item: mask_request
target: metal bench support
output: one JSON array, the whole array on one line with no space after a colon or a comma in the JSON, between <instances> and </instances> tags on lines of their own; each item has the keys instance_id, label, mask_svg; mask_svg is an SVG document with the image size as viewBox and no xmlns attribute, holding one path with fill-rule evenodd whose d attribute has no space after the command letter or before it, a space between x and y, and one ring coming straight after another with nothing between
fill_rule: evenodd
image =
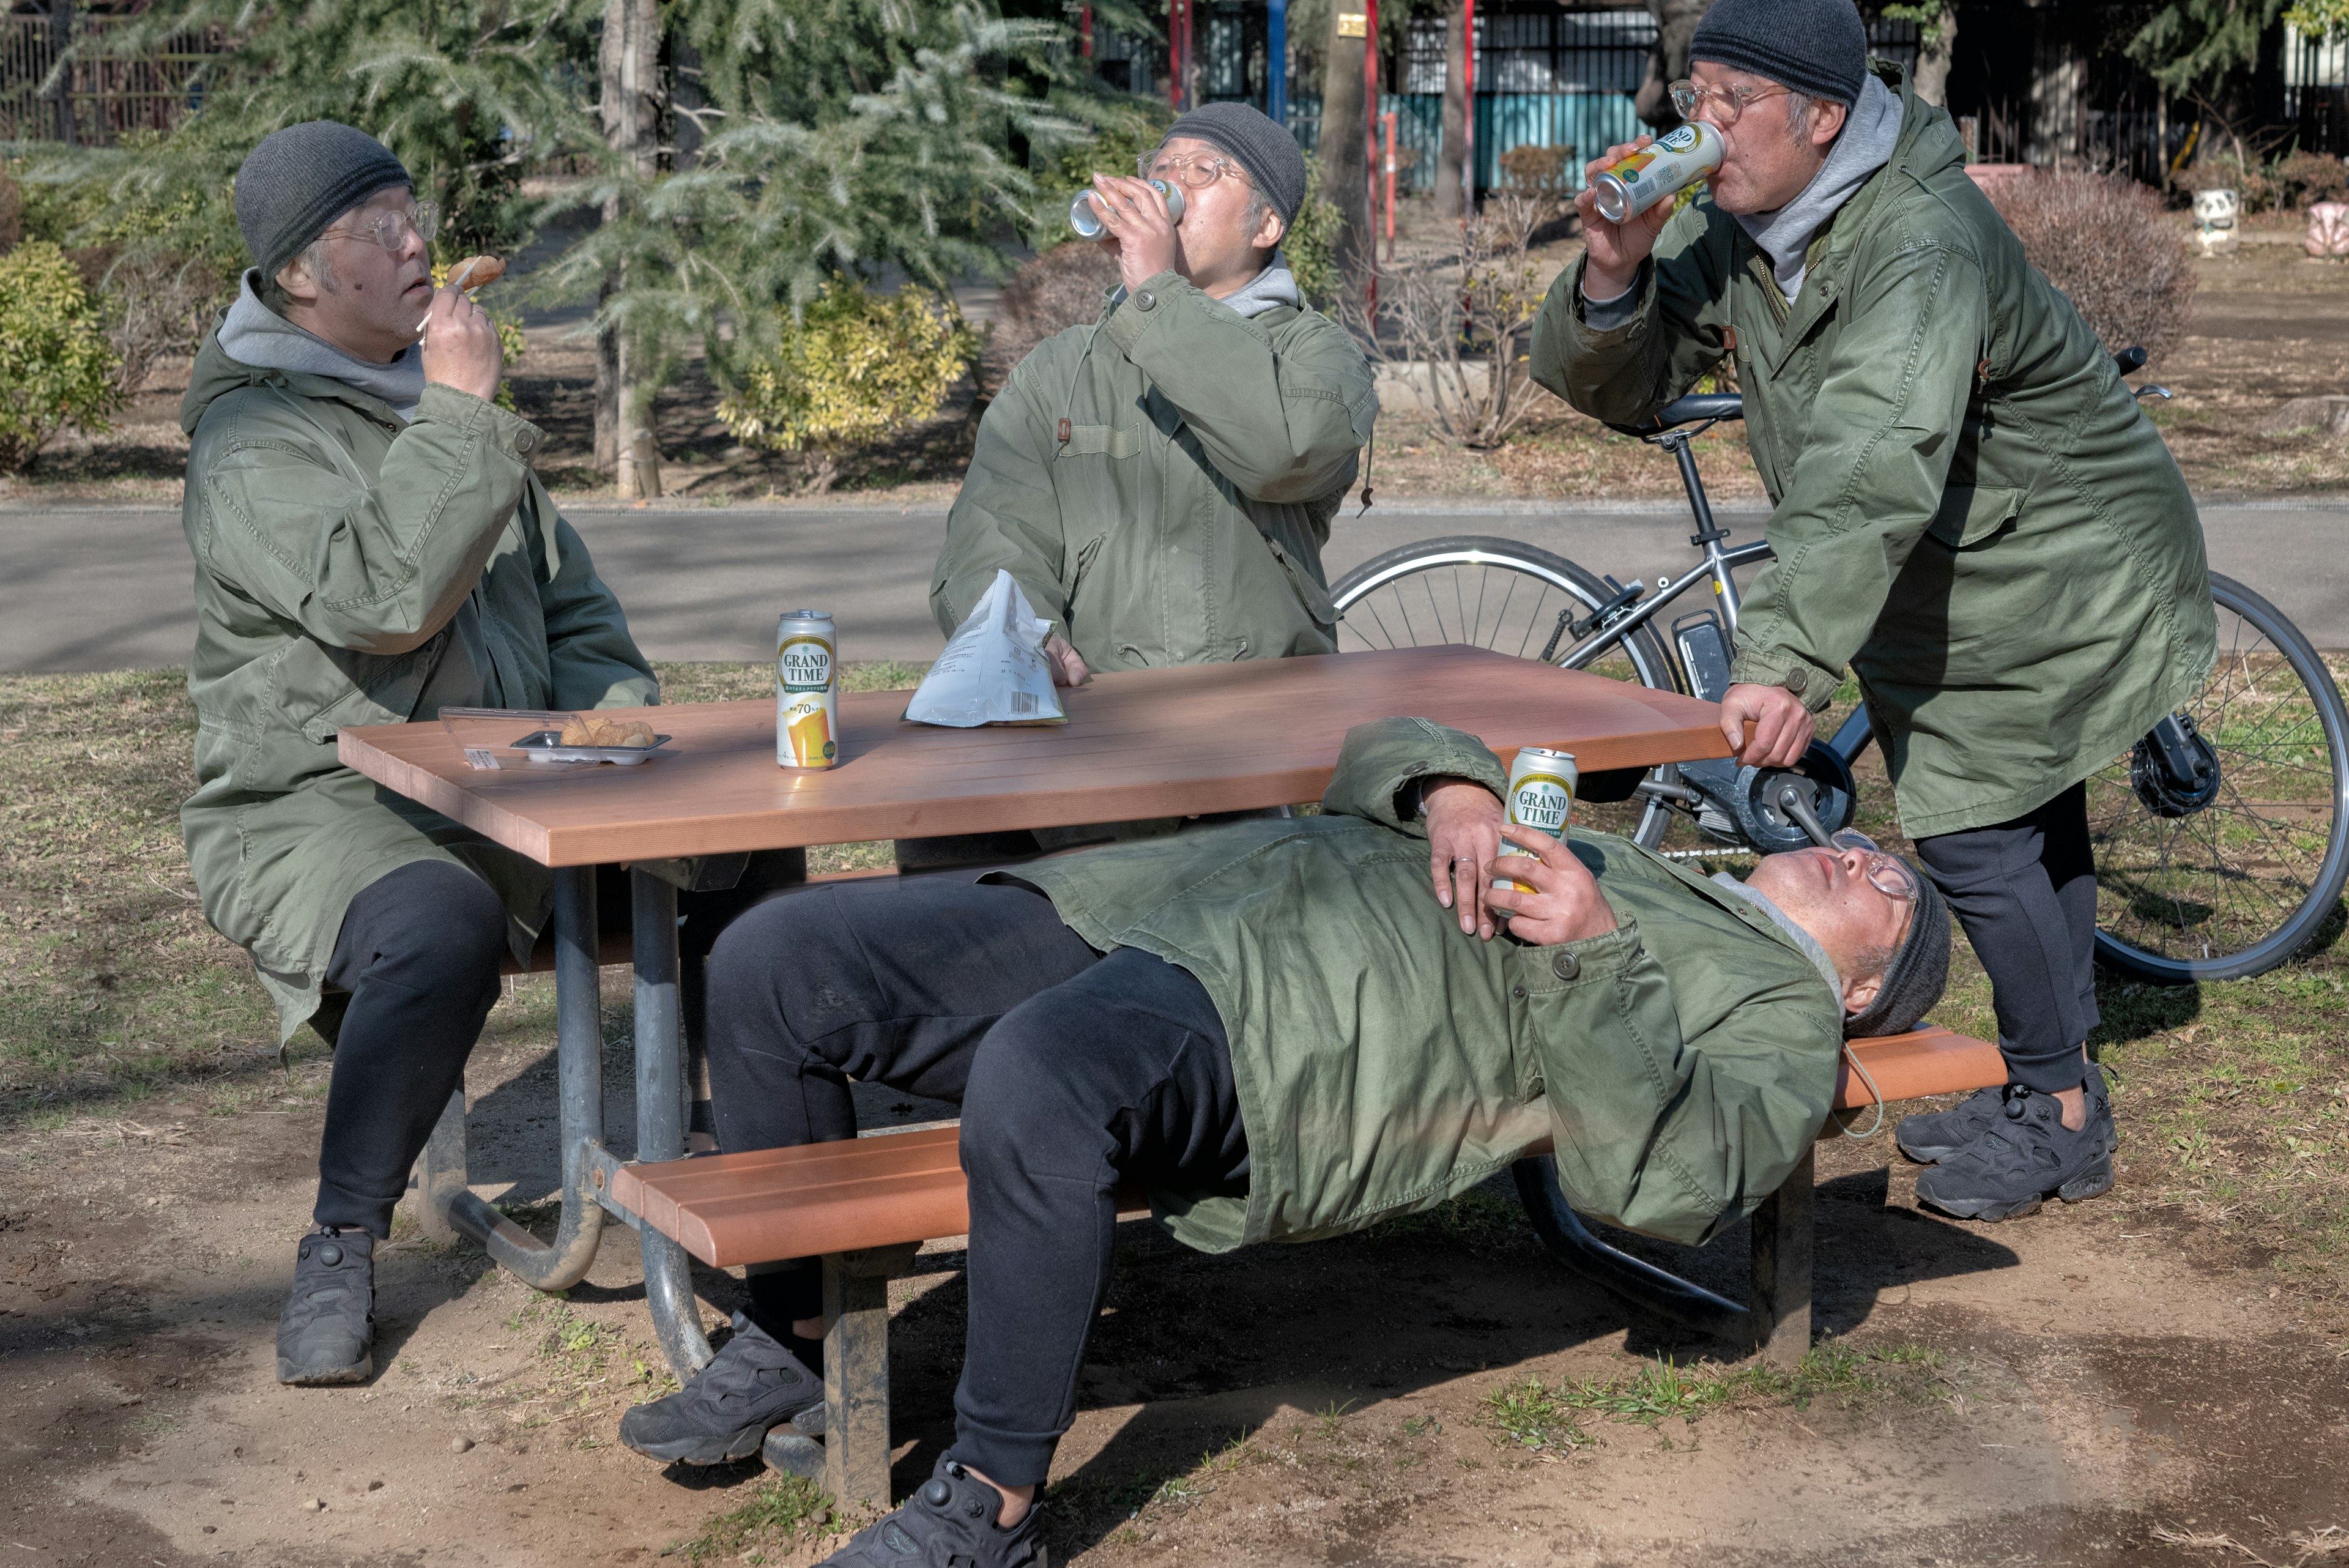
<instances>
[{"instance_id":1,"label":"metal bench support","mask_svg":"<svg viewBox=\"0 0 2349 1568\"><path fill-rule=\"evenodd\" d=\"M677 921L678 887L667 878L638 867L631 876L637 1119L636 1160L643 1164L684 1157L688 1103L684 1063ZM681 1382L697 1374L712 1358L692 1291L688 1255L674 1240L648 1227L638 1231L647 1303L664 1354Z\"/></svg>"},{"instance_id":2,"label":"metal bench support","mask_svg":"<svg viewBox=\"0 0 2349 1568\"><path fill-rule=\"evenodd\" d=\"M1815 1233L1815 1150L1807 1148L1785 1182L1752 1216L1750 1292L1756 1348L1765 1362L1791 1369L1810 1350Z\"/></svg>"},{"instance_id":3,"label":"metal bench support","mask_svg":"<svg viewBox=\"0 0 2349 1568\"><path fill-rule=\"evenodd\" d=\"M887 1346L889 1281L910 1271L920 1243L905 1244L827 1255L823 1260L825 1402L824 1434L822 1441L779 1429L766 1438L762 1455L769 1467L817 1480L843 1503L871 1502L885 1507L892 1501L890 1479L892 1450Z\"/></svg>"}]
</instances>

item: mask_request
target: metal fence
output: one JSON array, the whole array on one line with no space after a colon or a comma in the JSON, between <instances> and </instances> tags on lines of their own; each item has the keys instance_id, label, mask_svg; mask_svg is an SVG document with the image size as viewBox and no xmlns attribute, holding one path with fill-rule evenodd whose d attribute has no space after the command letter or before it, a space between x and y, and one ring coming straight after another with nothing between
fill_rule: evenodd
<instances>
[{"instance_id":1,"label":"metal fence","mask_svg":"<svg viewBox=\"0 0 2349 1568\"><path fill-rule=\"evenodd\" d=\"M109 57L104 54L104 36L123 24L111 18L84 17L76 22L76 38L94 46L93 57L74 61L62 82L64 114L57 95L43 93L42 87L58 56L49 20L42 16L0 16L0 140L49 140L108 146L135 130L166 130L201 101L195 74L218 47L216 41L194 35L173 37L160 50L134 57Z\"/></svg>"},{"instance_id":2,"label":"metal fence","mask_svg":"<svg viewBox=\"0 0 2349 1568\"><path fill-rule=\"evenodd\" d=\"M2301 149L2337 154L2349 153L2349 39L2308 36L2287 25L2282 57L2285 115L2294 128Z\"/></svg>"}]
</instances>

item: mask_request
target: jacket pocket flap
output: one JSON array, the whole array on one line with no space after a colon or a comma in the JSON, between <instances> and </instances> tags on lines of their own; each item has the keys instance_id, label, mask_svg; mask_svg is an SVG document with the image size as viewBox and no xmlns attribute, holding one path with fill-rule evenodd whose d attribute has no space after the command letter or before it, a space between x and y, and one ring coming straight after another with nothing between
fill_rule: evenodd
<instances>
[{"instance_id":1,"label":"jacket pocket flap","mask_svg":"<svg viewBox=\"0 0 2349 1568\"><path fill-rule=\"evenodd\" d=\"M1058 456L1064 457L1103 455L1121 459L1137 456L1143 447L1141 427L1127 427L1099 424L1071 424L1068 440L1061 443Z\"/></svg>"},{"instance_id":2,"label":"jacket pocket flap","mask_svg":"<svg viewBox=\"0 0 2349 1568\"><path fill-rule=\"evenodd\" d=\"M1955 549L1974 545L1999 532L2018 515L2027 492L2024 488L1952 484L1946 486L1938 510L1928 529L1930 535Z\"/></svg>"},{"instance_id":3,"label":"jacket pocket flap","mask_svg":"<svg viewBox=\"0 0 2349 1568\"><path fill-rule=\"evenodd\" d=\"M422 647L408 654L369 660L386 668L378 669L302 724L301 734L312 742L322 744L335 740L341 728L409 722L450 636L446 628Z\"/></svg>"},{"instance_id":4,"label":"jacket pocket flap","mask_svg":"<svg viewBox=\"0 0 2349 1568\"><path fill-rule=\"evenodd\" d=\"M1277 541L1259 528L1258 535L1285 573L1309 614L1320 625L1334 628L1339 620L1339 612L1329 591Z\"/></svg>"}]
</instances>

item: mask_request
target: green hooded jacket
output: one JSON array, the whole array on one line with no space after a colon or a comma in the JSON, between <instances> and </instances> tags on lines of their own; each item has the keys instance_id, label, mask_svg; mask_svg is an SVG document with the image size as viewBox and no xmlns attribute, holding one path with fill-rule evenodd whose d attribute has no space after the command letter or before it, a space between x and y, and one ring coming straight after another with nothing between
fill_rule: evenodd
<instances>
[{"instance_id":1,"label":"green hooded jacket","mask_svg":"<svg viewBox=\"0 0 2349 1568\"><path fill-rule=\"evenodd\" d=\"M1506 772L1475 738L1419 719L1388 719L1350 732L1319 816L1248 822L1085 851L993 874L1041 890L1071 929L1100 950L1131 946L1160 955L1202 981L1227 1031L1252 1172L1247 1198L1154 1192L1159 1217L1182 1241L1205 1251L1333 1234L1438 1204L1493 1175L1554 1134L1561 1188L1578 1210L1611 1223L1693 1244L1712 1237L1776 1189L1807 1149L1831 1106L1843 1034L1840 1002L1813 961L1752 902L1623 840L1577 830L1571 848L1598 879L1619 929L1583 941L1546 948L1466 935L1432 896L1424 827L1397 811L1403 786L1432 776L1468 777L1502 794Z\"/></svg>"},{"instance_id":2,"label":"green hooded jacket","mask_svg":"<svg viewBox=\"0 0 2349 1568\"><path fill-rule=\"evenodd\" d=\"M1370 366L1343 328L1314 311L1280 304L1247 318L1170 271L1152 278L1095 324L1047 338L1022 360L984 415L934 576L930 601L940 628L951 635L1003 568L1011 572L1039 616L1050 619L1096 671L1334 652L1336 618L1319 556L1379 407Z\"/></svg>"},{"instance_id":3,"label":"green hooded jacket","mask_svg":"<svg viewBox=\"0 0 2349 1568\"><path fill-rule=\"evenodd\" d=\"M432 720L444 706L582 709L655 703L658 685L578 536L560 516L526 462L541 437L528 421L446 385L428 384L412 425L379 400L330 379L239 364L209 336L195 362L181 420L191 439L182 523L193 556L199 626L189 685L197 712L196 792L181 807L182 830L207 919L251 953L287 1037L312 1017L331 1039L340 1007L321 1007L321 982L351 898L401 864L451 860L482 874L505 901L519 954L546 921L552 883L543 868L374 784L336 760L340 727Z\"/></svg>"},{"instance_id":4,"label":"green hooded jacket","mask_svg":"<svg viewBox=\"0 0 2349 1568\"><path fill-rule=\"evenodd\" d=\"M1788 306L1764 255L1732 218L1702 195L1671 221L1640 276L1634 317L1613 331L1592 331L1581 315L1579 259L1557 279L1536 324L1533 376L1584 412L1617 424L1642 421L1725 358L1734 365L1751 452L1775 507L1765 529L1777 558L1757 573L1743 607L1733 679L1786 687L1816 711L1828 704L1847 664L1857 675L1888 758L1905 831L1919 837L1999 823L2033 809L2120 755L2201 685L2216 660L2216 624L2197 511L2175 461L2123 383L2106 348L2041 273L1970 177L1951 119L1876 66L1901 93L1903 120L1891 160L1857 191L1812 242L1799 296Z\"/></svg>"}]
</instances>

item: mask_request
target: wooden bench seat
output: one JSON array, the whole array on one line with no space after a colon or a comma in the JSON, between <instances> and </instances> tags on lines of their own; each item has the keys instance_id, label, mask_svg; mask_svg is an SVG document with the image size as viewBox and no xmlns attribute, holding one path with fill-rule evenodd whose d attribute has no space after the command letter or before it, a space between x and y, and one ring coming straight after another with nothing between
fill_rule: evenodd
<instances>
[{"instance_id":1,"label":"wooden bench seat","mask_svg":"<svg viewBox=\"0 0 2349 1568\"><path fill-rule=\"evenodd\" d=\"M920 1242L966 1234L969 1217L955 1126L815 1145L621 1167L612 1178L610 1199L708 1264L727 1267L793 1257L822 1257L825 1272L827 1438L822 1443L781 1433L768 1447L769 1461L818 1478L838 1497L887 1501L886 1280L909 1269ZM1793 1329L1807 1350L1812 1160L1807 1157L1755 1218L1754 1314L1760 1335L1778 1353L1772 1328ZM2004 1064L1994 1044L1930 1026L1902 1035L1853 1042L1853 1051L1886 1103L2003 1084ZM1846 1060L1823 1137L1835 1136L1845 1120L1872 1112L1878 1100ZM1632 1269L1668 1281L1660 1272L1625 1259L1631 1267L1592 1270L1590 1277L1647 1305ZM1120 1194L1121 1213L1147 1213L1140 1194ZM1622 1259L1584 1233L1584 1243Z\"/></svg>"}]
</instances>

